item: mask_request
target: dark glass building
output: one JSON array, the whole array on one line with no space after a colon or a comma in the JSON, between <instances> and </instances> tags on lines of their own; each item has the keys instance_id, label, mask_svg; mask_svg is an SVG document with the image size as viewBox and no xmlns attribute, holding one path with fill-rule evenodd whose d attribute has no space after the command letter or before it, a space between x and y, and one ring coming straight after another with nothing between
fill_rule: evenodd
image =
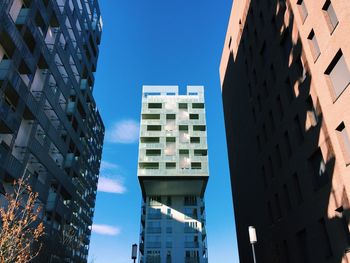
<instances>
[{"instance_id":1,"label":"dark glass building","mask_svg":"<svg viewBox=\"0 0 350 263\"><path fill-rule=\"evenodd\" d=\"M36 262L87 262L89 245L104 134L104 126L94 100L92 93L101 37L102 23L97 0L0 0L0 190L2 194L12 191L12 181L23 176L28 177L44 208L41 215L45 223L45 232L44 245ZM0 206L4 196L0 194Z\"/></svg>"}]
</instances>

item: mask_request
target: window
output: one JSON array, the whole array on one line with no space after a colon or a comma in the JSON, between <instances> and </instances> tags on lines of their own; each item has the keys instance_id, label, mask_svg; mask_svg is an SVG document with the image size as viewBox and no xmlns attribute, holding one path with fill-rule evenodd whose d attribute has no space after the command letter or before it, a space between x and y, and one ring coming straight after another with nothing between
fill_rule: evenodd
<instances>
[{"instance_id":1,"label":"window","mask_svg":"<svg viewBox=\"0 0 350 263\"><path fill-rule=\"evenodd\" d=\"M176 163L174 162L167 162L166 165L166 169L176 169Z\"/></svg>"},{"instance_id":2,"label":"window","mask_svg":"<svg viewBox=\"0 0 350 263\"><path fill-rule=\"evenodd\" d=\"M179 109L187 109L188 107L187 103L179 103Z\"/></svg>"},{"instance_id":3,"label":"window","mask_svg":"<svg viewBox=\"0 0 350 263\"><path fill-rule=\"evenodd\" d=\"M336 129L338 137L342 150L346 165L349 165L350 163L350 138L345 126L344 122L342 122Z\"/></svg>"},{"instance_id":4,"label":"window","mask_svg":"<svg viewBox=\"0 0 350 263\"><path fill-rule=\"evenodd\" d=\"M200 143L200 137L191 137L190 140L191 143Z\"/></svg>"},{"instance_id":5,"label":"window","mask_svg":"<svg viewBox=\"0 0 350 263\"><path fill-rule=\"evenodd\" d=\"M280 203L279 196L280 195L276 194L274 196L276 208L277 210L277 219L281 219L282 217L282 213Z\"/></svg>"},{"instance_id":6,"label":"window","mask_svg":"<svg viewBox=\"0 0 350 263\"><path fill-rule=\"evenodd\" d=\"M341 222L339 222L341 225L341 229L344 234L346 242L346 250L349 251L350 249L350 233L348 225L349 220L349 216L347 213L346 208L344 211L344 207L349 207L349 202L345 192L345 189L343 189L343 195L342 206L338 207L335 211L336 211L336 216L341 219Z\"/></svg>"},{"instance_id":7,"label":"window","mask_svg":"<svg viewBox=\"0 0 350 263\"><path fill-rule=\"evenodd\" d=\"M265 142L268 140L267 135L266 127L264 123L262 127L263 135Z\"/></svg>"},{"instance_id":8,"label":"window","mask_svg":"<svg viewBox=\"0 0 350 263\"><path fill-rule=\"evenodd\" d=\"M197 204L197 200L196 196L185 196L184 199L184 205L187 206L196 206Z\"/></svg>"},{"instance_id":9,"label":"window","mask_svg":"<svg viewBox=\"0 0 350 263\"><path fill-rule=\"evenodd\" d=\"M278 112L280 119L282 119L284 115L283 107L280 95L278 95L278 97L276 99L277 104L278 108Z\"/></svg>"},{"instance_id":10,"label":"window","mask_svg":"<svg viewBox=\"0 0 350 263\"><path fill-rule=\"evenodd\" d=\"M183 212L184 210L185 219L197 219L197 208L184 208L184 209Z\"/></svg>"},{"instance_id":11,"label":"window","mask_svg":"<svg viewBox=\"0 0 350 263\"><path fill-rule=\"evenodd\" d=\"M310 94L306 101L307 107L307 124L306 122L307 127L306 128L308 129L317 125L318 119L317 115L313 102L311 95Z\"/></svg>"},{"instance_id":12,"label":"window","mask_svg":"<svg viewBox=\"0 0 350 263\"><path fill-rule=\"evenodd\" d=\"M146 254L146 257L147 263L160 263L161 261L160 251L158 250L148 250ZM153 242L152 243L153 245Z\"/></svg>"},{"instance_id":13,"label":"window","mask_svg":"<svg viewBox=\"0 0 350 263\"><path fill-rule=\"evenodd\" d=\"M282 160L281 153L279 145L276 145L274 151L275 149L275 158L278 166L281 167L282 165Z\"/></svg>"},{"instance_id":14,"label":"window","mask_svg":"<svg viewBox=\"0 0 350 263\"><path fill-rule=\"evenodd\" d=\"M317 60L320 55L320 49L313 29L312 29L308 37L310 49L314 59L314 63Z\"/></svg>"},{"instance_id":15,"label":"window","mask_svg":"<svg viewBox=\"0 0 350 263\"><path fill-rule=\"evenodd\" d=\"M319 230L322 238L319 240L320 244L319 249L320 247L320 251L323 251L325 257L328 258L332 256L332 251L331 244L328 233L326 225L324 218L321 218L318 222L319 226Z\"/></svg>"},{"instance_id":16,"label":"window","mask_svg":"<svg viewBox=\"0 0 350 263\"><path fill-rule=\"evenodd\" d=\"M147 125L147 131L161 131L161 125Z\"/></svg>"},{"instance_id":17,"label":"window","mask_svg":"<svg viewBox=\"0 0 350 263\"><path fill-rule=\"evenodd\" d=\"M271 130L274 131L275 131L275 124L273 115L272 111L269 111L269 119L271 127Z\"/></svg>"},{"instance_id":18,"label":"window","mask_svg":"<svg viewBox=\"0 0 350 263\"><path fill-rule=\"evenodd\" d=\"M307 75L306 64L304 64L300 56L297 60L296 58L295 64L295 68L296 66L297 73L300 78L301 84L306 79Z\"/></svg>"},{"instance_id":19,"label":"window","mask_svg":"<svg viewBox=\"0 0 350 263\"><path fill-rule=\"evenodd\" d=\"M161 154L161 150L159 149L146 149L146 156L160 156Z\"/></svg>"},{"instance_id":20,"label":"window","mask_svg":"<svg viewBox=\"0 0 350 263\"><path fill-rule=\"evenodd\" d=\"M160 118L160 114L142 114L142 119L145 120L159 120Z\"/></svg>"},{"instance_id":21,"label":"window","mask_svg":"<svg viewBox=\"0 0 350 263\"><path fill-rule=\"evenodd\" d=\"M199 118L199 114L190 114L190 119L193 120L198 120Z\"/></svg>"},{"instance_id":22,"label":"window","mask_svg":"<svg viewBox=\"0 0 350 263\"><path fill-rule=\"evenodd\" d=\"M205 150L195 149L194 152L194 156L207 156L207 150L203 149Z\"/></svg>"},{"instance_id":23,"label":"window","mask_svg":"<svg viewBox=\"0 0 350 263\"><path fill-rule=\"evenodd\" d=\"M263 166L261 170L262 177L263 181L265 187L267 187L267 177L265 167Z\"/></svg>"},{"instance_id":24,"label":"window","mask_svg":"<svg viewBox=\"0 0 350 263\"><path fill-rule=\"evenodd\" d=\"M327 0L324 5L322 9L324 12L325 18L330 31L332 33L338 24L339 23L338 19L336 15L336 13L330 0Z\"/></svg>"},{"instance_id":25,"label":"window","mask_svg":"<svg viewBox=\"0 0 350 263\"><path fill-rule=\"evenodd\" d=\"M288 101L290 102L295 98L295 94L293 89L292 86L291 82L288 76L285 81L285 85Z\"/></svg>"},{"instance_id":26,"label":"window","mask_svg":"<svg viewBox=\"0 0 350 263\"><path fill-rule=\"evenodd\" d=\"M188 126L186 125L179 125L179 131L188 131Z\"/></svg>"},{"instance_id":27,"label":"window","mask_svg":"<svg viewBox=\"0 0 350 263\"><path fill-rule=\"evenodd\" d=\"M176 115L174 114L166 114L166 119L169 120L175 120L176 119Z\"/></svg>"},{"instance_id":28,"label":"window","mask_svg":"<svg viewBox=\"0 0 350 263\"><path fill-rule=\"evenodd\" d=\"M201 163L199 162L192 162L191 165L191 169L201 169Z\"/></svg>"},{"instance_id":29,"label":"window","mask_svg":"<svg viewBox=\"0 0 350 263\"><path fill-rule=\"evenodd\" d=\"M315 185L315 189L317 189L322 186L328 181L328 177L326 169L326 164L325 162L320 148L318 148L314 154L309 158L309 163L311 170L311 174L313 177Z\"/></svg>"},{"instance_id":30,"label":"window","mask_svg":"<svg viewBox=\"0 0 350 263\"><path fill-rule=\"evenodd\" d=\"M153 162L140 162L139 164L139 168L142 169L149 169L153 170L155 169L159 169L159 163Z\"/></svg>"},{"instance_id":31,"label":"window","mask_svg":"<svg viewBox=\"0 0 350 263\"><path fill-rule=\"evenodd\" d=\"M297 3L298 7L302 22L304 23L308 15L308 12L306 7L305 2L304 0L298 0Z\"/></svg>"},{"instance_id":32,"label":"window","mask_svg":"<svg viewBox=\"0 0 350 263\"><path fill-rule=\"evenodd\" d=\"M297 233L297 239L299 250L299 261L297 262L304 263L308 263L309 261L308 249L307 238L307 234L305 229L303 229Z\"/></svg>"},{"instance_id":33,"label":"window","mask_svg":"<svg viewBox=\"0 0 350 263\"><path fill-rule=\"evenodd\" d=\"M193 109L204 109L204 103L193 103L192 106Z\"/></svg>"},{"instance_id":34,"label":"window","mask_svg":"<svg viewBox=\"0 0 350 263\"><path fill-rule=\"evenodd\" d=\"M287 156L290 157L292 154L292 149L289 137L288 131L285 131L284 134L284 139L286 147Z\"/></svg>"},{"instance_id":35,"label":"window","mask_svg":"<svg viewBox=\"0 0 350 263\"><path fill-rule=\"evenodd\" d=\"M291 208L291 202L289 194L288 188L286 184L283 185L283 190L285 202L286 207L289 211Z\"/></svg>"},{"instance_id":36,"label":"window","mask_svg":"<svg viewBox=\"0 0 350 263\"><path fill-rule=\"evenodd\" d=\"M193 127L193 131L206 131L206 126L204 125L194 125Z\"/></svg>"},{"instance_id":37,"label":"window","mask_svg":"<svg viewBox=\"0 0 350 263\"><path fill-rule=\"evenodd\" d=\"M283 240L283 247L282 245L283 253L283 259L284 261L282 262L289 263L290 263L290 258L288 244L286 240Z\"/></svg>"},{"instance_id":38,"label":"window","mask_svg":"<svg viewBox=\"0 0 350 263\"><path fill-rule=\"evenodd\" d=\"M293 177L293 181L295 190L295 193L297 198L297 202L300 204L303 200L302 193L299 180L297 173L294 173L292 177Z\"/></svg>"},{"instance_id":39,"label":"window","mask_svg":"<svg viewBox=\"0 0 350 263\"><path fill-rule=\"evenodd\" d=\"M269 169L271 177L272 178L274 178L274 170L273 163L271 157L268 158Z\"/></svg>"},{"instance_id":40,"label":"window","mask_svg":"<svg viewBox=\"0 0 350 263\"><path fill-rule=\"evenodd\" d=\"M162 103L148 103L148 108L151 109L161 109L162 107Z\"/></svg>"},{"instance_id":41,"label":"window","mask_svg":"<svg viewBox=\"0 0 350 263\"><path fill-rule=\"evenodd\" d=\"M295 116L294 121L294 132L298 139L299 144L301 141L302 143L303 137L303 131L301 127L300 121L298 116L299 115Z\"/></svg>"},{"instance_id":42,"label":"window","mask_svg":"<svg viewBox=\"0 0 350 263\"><path fill-rule=\"evenodd\" d=\"M324 72L328 79L332 88L333 95L335 100L340 96L345 89L346 89L350 82L350 73L347 65L345 59L341 50L339 50L328 67L325 72Z\"/></svg>"},{"instance_id":43,"label":"window","mask_svg":"<svg viewBox=\"0 0 350 263\"><path fill-rule=\"evenodd\" d=\"M268 219L271 226L273 223L274 223L272 209L270 201L267 203L268 217Z\"/></svg>"},{"instance_id":44,"label":"window","mask_svg":"<svg viewBox=\"0 0 350 263\"><path fill-rule=\"evenodd\" d=\"M172 204L172 200L171 196L167 196L166 200L166 204L167 206L171 206ZM171 214L171 209L169 208L168 207L167 214Z\"/></svg>"},{"instance_id":45,"label":"window","mask_svg":"<svg viewBox=\"0 0 350 263\"><path fill-rule=\"evenodd\" d=\"M141 137L140 139L141 143L159 143L159 137Z\"/></svg>"}]
</instances>

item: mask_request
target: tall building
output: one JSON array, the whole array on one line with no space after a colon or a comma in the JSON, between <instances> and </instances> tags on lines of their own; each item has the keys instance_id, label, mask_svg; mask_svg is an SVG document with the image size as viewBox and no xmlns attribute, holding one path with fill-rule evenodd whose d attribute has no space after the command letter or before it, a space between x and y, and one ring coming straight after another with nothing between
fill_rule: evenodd
<instances>
[{"instance_id":1,"label":"tall building","mask_svg":"<svg viewBox=\"0 0 350 263\"><path fill-rule=\"evenodd\" d=\"M99 8L97 1L52 0L48 1L14 0L0 1L0 192L0 205L4 205L3 193L11 193L13 180L23 177L28 178L33 190L39 193L39 202L44 207L40 216L44 221L46 233L40 255L36 258L36 262L87 262L89 244L104 133L104 127L92 94L102 27Z\"/></svg>"},{"instance_id":2,"label":"tall building","mask_svg":"<svg viewBox=\"0 0 350 263\"><path fill-rule=\"evenodd\" d=\"M205 222L205 212L204 195L208 179L208 165L206 131L204 91L202 86L187 86L187 95L178 95L178 86L143 86L139 150L138 177L142 191L143 199L141 221L140 254L140 263L208 263L207 252Z\"/></svg>"},{"instance_id":3,"label":"tall building","mask_svg":"<svg viewBox=\"0 0 350 263\"><path fill-rule=\"evenodd\" d=\"M349 245L350 145L350 39L350 2L338 0L273 0L260 1L254 0L237 0L233 4L221 61L220 69L232 188L240 262L253 262L247 227L252 224L257 230L258 241L256 245L258 262L323 262L342 263L350 261Z\"/></svg>"}]
</instances>

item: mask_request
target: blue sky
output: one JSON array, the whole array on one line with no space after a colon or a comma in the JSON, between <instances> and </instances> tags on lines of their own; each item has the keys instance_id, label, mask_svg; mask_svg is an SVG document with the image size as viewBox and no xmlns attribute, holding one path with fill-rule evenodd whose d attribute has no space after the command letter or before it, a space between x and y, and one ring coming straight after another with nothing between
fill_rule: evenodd
<instances>
[{"instance_id":1,"label":"blue sky","mask_svg":"<svg viewBox=\"0 0 350 263\"><path fill-rule=\"evenodd\" d=\"M205 89L209 153L210 177L206 193L206 206L209 262L213 263L222 262L238 262L230 185L219 76L219 64L230 11L233 0L171 0L99 0L104 23L102 41L94 91L95 98L106 127L106 137L103 152L103 160L100 177L89 256L95 259L94 263L130 263L131 244L139 241L141 193L137 178L138 143L137 142L139 117L141 108L141 85L180 85L180 91L185 92L186 85L204 85Z\"/></svg>"}]
</instances>

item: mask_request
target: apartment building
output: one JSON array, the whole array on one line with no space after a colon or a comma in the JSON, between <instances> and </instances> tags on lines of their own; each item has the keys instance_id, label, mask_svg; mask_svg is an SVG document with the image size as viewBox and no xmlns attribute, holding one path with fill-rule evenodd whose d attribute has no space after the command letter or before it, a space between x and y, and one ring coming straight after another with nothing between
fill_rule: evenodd
<instances>
[{"instance_id":1,"label":"apartment building","mask_svg":"<svg viewBox=\"0 0 350 263\"><path fill-rule=\"evenodd\" d=\"M139 263L208 263L207 252L205 222L205 209L204 196L208 178L208 166L204 90L202 86L187 86L187 95L179 95L177 86L143 86L138 169L138 177L142 192L143 199L141 212L140 257Z\"/></svg>"},{"instance_id":2,"label":"apartment building","mask_svg":"<svg viewBox=\"0 0 350 263\"><path fill-rule=\"evenodd\" d=\"M350 180L350 40L350 2L339 0L268 0L264 1L250 0L234 0L222 55L220 70L231 178L240 262L253 262L247 227L252 224L257 228L258 241L256 251L258 262L321 262L344 263L350 261L349 208Z\"/></svg>"},{"instance_id":3,"label":"apartment building","mask_svg":"<svg viewBox=\"0 0 350 263\"><path fill-rule=\"evenodd\" d=\"M12 184L15 179L27 177L34 191L39 193L39 202L43 209L40 216L45 224L45 235L42 249L35 262L87 262L89 244L104 133L104 127L92 94L102 27L98 2L83 0L53 0L49 1L15 0L0 1L0 192L0 203L4 205L3 194L13 192Z\"/></svg>"}]
</instances>

